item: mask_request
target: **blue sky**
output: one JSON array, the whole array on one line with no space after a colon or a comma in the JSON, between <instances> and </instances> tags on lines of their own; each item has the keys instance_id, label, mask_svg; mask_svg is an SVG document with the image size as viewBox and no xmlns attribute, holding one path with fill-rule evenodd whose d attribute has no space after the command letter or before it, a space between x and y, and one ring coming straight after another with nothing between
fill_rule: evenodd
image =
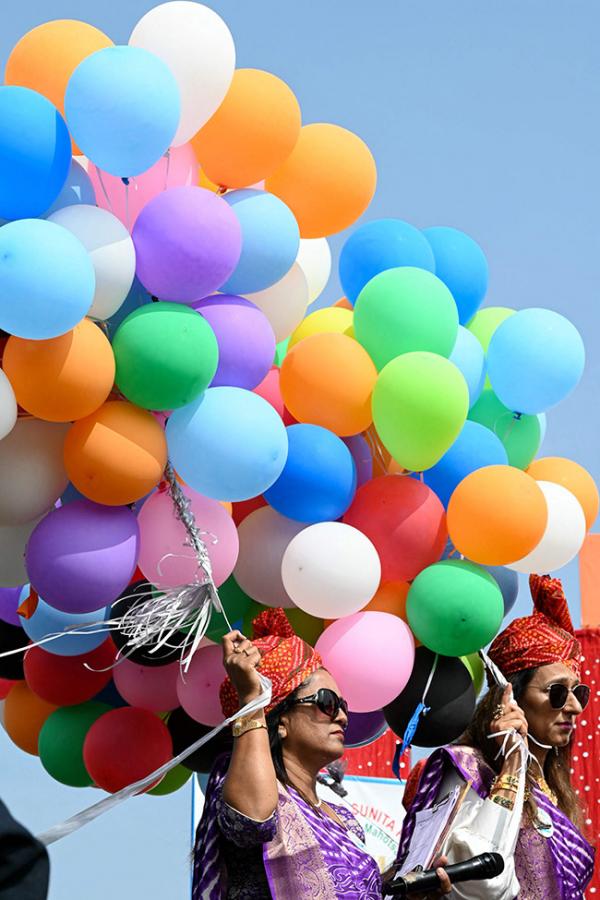
<instances>
[{"instance_id":1,"label":"blue sky","mask_svg":"<svg viewBox=\"0 0 600 900\"><path fill-rule=\"evenodd\" d=\"M480 242L491 264L487 305L546 306L567 315L582 332L588 353L586 372L577 392L549 415L544 455L567 455L584 464L600 482L599 421L600 356L595 347L600 335L600 181L600 59L597 49L600 9L596 0L541 0L489 2L478 0L375 0L371 4L354 0L233 0L209 4L227 20L236 41L239 66L265 68L286 79L299 97L305 122L332 121L356 131L369 143L378 164L379 185L366 219L395 215L420 227L442 224L464 229ZM52 848L52 900L104 900L108 896L133 900L177 900L188 897L190 792L186 789L171 797L135 799ZM98 791L63 788L44 774L38 760L18 751L0 730L0 795L33 831L44 829L99 798ZM3 6L0 52L3 61L18 38L33 26L53 18L81 18L106 31L116 43L125 43L134 24L154 3L141 0L99 3L88 0L23 0ZM564 571L567 588L576 610L578 585L576 565ZM336 276L324 296L333 303L341 294ZM336 258L344 237L331 240ZM517 610L529 609L525 591Z\"/></svg>"}]
</instances>

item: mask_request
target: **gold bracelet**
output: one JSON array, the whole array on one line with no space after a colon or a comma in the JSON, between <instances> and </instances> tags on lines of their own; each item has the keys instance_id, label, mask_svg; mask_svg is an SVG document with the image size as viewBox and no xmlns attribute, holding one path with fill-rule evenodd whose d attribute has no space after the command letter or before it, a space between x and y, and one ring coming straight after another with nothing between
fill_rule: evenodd
<instances>
[{"instance_id":1,"label":"gold bracelet","mask_svg":"<svg viewBox=\"0 0 600 900\"><path fill-rule=\"evenodd\" d=\"M512 785L504 782L500 779L492 785L492 791L506 791L511 792L516 794L518 791L518 787Z\"/></svg>"},{"instance_id":2,"label":"gold bracelet","mask_svg":"<svg viewBox=\"0 0 600 900\"><path fill-rule=\"evenodd\" d=\"M519 785L519 777L514 775L507 774L497 776L494 780L494 784L505 784L518 789Z\"/></svg>"},{"instance_id":3,"label":"gold bracelet","mask_svg":"<svg viewBox=\"0 0 600 900\"><path fill-rule=\"evenodd\" d=\"M511 811L514 809L514 802L498 795L491 796L490 794L490 799L495 803Z\"/></svg>"},{"instance_id":4,"label":"gold bracelet","mask_svg":"<svg viewBox=\"0 0 600 900\"><path fill-rule=\"evenodd\" d=\"M256 719L242 717L242 718L235 720L232 727L232 733L234 738L237 738L249 731L261 728L267 729L266 722Z\"/></svg>"}]
</instances>

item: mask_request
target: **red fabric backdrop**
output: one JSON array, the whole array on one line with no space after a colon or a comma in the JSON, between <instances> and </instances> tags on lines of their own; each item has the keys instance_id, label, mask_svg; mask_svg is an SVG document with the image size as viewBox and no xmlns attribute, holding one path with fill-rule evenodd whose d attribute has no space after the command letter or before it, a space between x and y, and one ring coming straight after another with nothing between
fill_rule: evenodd
<instances>
[{"instance_id":1,"label":"red fabric backdrop","mask_svg":"<svg viewBox=\"0 0 600 900\"><path fill-rule=\"evenodd\" d=\"M363 748L347 749L343 758L347 764L346 775L384 778L394 778L392 764L397 744L401 742L391 730L387 729L381 737L371 744ZM402 756L400 763L400 774L402 778L406 779L410 770L410 750Z\"/></svg>"}]
</instances>

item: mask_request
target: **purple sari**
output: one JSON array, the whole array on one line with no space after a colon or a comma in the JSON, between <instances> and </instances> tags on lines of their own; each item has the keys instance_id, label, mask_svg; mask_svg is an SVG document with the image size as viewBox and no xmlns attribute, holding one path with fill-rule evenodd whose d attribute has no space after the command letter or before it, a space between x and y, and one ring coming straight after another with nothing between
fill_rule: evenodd
<instances>
[{"instance_id":1,"label":"purple sari","mask_svg":"<svg viewBox=\"0 0 600 900\"><path fill-rule=\"evenodd\" d=\"M540 789L534 788L536 804L552 819L553 829L550 837L542 837L530 823L523 821L515 851L515 871L521 887L519 896L524 900L583 900L585 889L592 877L595 851L566 815L553 804ZM421 776L418 789L405 819L398 852L397 860L402 860L407 852L414 828L416 812L430 806L435 802L447 765L452 765L465 781L472 781L472 787L483 800L488 797L494 772L477 751L470 747L450 746L436 751L429 759Z\"/></svg>"}]
</instances>

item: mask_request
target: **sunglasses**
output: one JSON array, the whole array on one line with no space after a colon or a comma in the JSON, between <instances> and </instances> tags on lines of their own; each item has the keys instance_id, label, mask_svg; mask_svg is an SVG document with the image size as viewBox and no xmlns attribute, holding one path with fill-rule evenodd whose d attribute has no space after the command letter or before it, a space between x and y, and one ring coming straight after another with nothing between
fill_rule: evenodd
<instances>
[{"instance_id":1,"label":"sunglasses","mask_svg":"<svg viewBox=\"0 0 600 900\"><path fill-rule=\"evenodd\" d=\"M332 720L336 718L341 709L347 717L348 713L348 705L346 700L336 694L332 689L322 688L315 693L301 698L294 699L294 705L307 704L315 704L319 710Z\"/></svg>"},{"instance_id":2,"label":"sunglasses","mask_svg":"<svg viewBox=\"0 0 600 900\"><path fill-rule=\"evenodd\" d=\"M588 703L590 695L590 687L584 684L580 684L571 689L566 685L562 683L554 683L543 689L548 695L550 704L553 709L559 710L565 707L570 692L572 692L582 709L585 709Z\"/></svg>"}]
</instances>

